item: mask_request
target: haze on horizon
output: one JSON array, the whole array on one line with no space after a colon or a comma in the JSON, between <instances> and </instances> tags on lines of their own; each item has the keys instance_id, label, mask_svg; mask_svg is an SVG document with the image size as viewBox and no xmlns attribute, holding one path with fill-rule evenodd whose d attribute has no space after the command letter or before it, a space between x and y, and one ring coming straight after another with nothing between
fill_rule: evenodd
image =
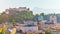
<instances>
[{"instance_id":1,"label":"haze on horizon","mask_svg":"<svg viewBox=\"0 0 60 34\"><path fill-rule=\"evenodd\" d=\"M28 7L32 10L33 10L34 14L35 13L37 12L32 9L36 8L34 7L45 9L52 9L56 10L54 9L59 10L59 11L55 12L57 11L53 11L56 13L60 13L60 4L60 0L0 0L0 13L4 11L6 9L10 8L23 7ZM51 12L46 12L46 14L50 13ZM37 13L41 12L37 10L38 12ZM51 13L53 13L52 10ZM44 10L43 12L45 12Z\"/></svg>"}]
</instances>

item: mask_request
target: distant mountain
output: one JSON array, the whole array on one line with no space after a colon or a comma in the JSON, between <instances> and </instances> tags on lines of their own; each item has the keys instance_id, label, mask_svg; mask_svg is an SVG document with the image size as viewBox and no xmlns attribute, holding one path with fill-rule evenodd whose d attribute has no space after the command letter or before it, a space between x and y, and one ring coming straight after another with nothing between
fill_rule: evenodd
<instances>
[{"instance_id":1,"label":"distant mountain","mask_svg":"<svg viewBox=\"0 0 60 34\"><path fill-rule=\"evenodd\" d=\"M57 10L53 9L44 9L36 7L33 9L32 8L33 14L40 14L41 13L50 14L53 13L51 14L57 13L55 14L60 14L60 10L58 9L59 10L55 9Z\"/></svg>"}]
</instances>

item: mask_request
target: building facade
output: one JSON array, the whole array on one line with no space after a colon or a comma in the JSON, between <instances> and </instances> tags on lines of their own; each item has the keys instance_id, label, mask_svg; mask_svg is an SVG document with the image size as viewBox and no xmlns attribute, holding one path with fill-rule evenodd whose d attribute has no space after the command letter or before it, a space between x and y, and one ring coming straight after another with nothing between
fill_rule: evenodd
<instances>
[{"instance_id":1,"label":"building facade","mask_svg":"<svg viewBox=\"0 0 60 34\"><path fill-rule=\"evenodd\" d=\"M8 13L10 15L17 14L15 13L27 12L33 12L28 8L24 7L21 7L17 8L10 8L5 10L7 14Z\"/></svg>"}]
</instances>

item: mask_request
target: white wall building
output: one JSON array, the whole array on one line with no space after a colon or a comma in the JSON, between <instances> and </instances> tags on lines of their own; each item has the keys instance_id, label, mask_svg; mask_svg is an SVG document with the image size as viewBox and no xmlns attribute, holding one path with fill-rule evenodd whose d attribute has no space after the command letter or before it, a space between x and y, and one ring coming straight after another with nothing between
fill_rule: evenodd
<instances>
[{"instance_id":1,"label":"white wall building","mask_svg":"<svg viewBox=\"0 0 60 34\"><path fill-rule=\"evenodd\" d=\"M50 16L50 22L54 23L55 25L57 22L57 17L55 15L51 15L53 16Z\"/></svg>"}]
</instances>

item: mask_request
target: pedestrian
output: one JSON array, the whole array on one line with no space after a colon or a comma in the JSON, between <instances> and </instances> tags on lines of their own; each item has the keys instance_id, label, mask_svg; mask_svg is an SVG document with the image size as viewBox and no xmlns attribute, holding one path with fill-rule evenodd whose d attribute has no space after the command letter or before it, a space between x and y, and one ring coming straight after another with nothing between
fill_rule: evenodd
<instances>
[{"instance_id":1,"label":"pedestrian","mask_svg":"<svg viewBox=\"0 0 60 34\"><path fill-rule=\"evenodd\" d=\"M22 30L18 31L21 33L19 34L23 34L23 31Z\"/></svg>"}]
</instances>

